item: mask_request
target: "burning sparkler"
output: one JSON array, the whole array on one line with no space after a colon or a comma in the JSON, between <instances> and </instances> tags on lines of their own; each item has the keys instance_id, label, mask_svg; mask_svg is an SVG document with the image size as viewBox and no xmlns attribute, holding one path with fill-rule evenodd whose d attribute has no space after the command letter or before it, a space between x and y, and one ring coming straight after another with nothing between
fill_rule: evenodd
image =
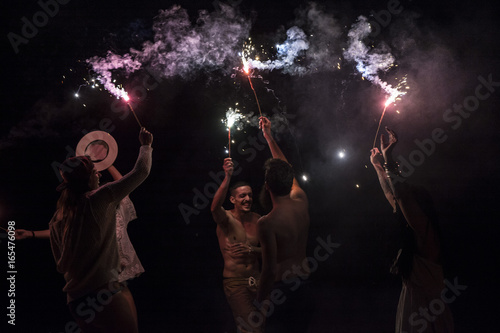
<instances>
[{"instance_id":1,"label":"burning sparkler","mask_svg":"<svg viewBox=\"0 0 500 333\"><path fill-rule=\"evenodd\" d=\"M384 108L381 116L379 122L375 137L374 139L373 148L375 148L378 135L382 121L386 111L387 107L396 101L401 99L401 96L403 96L408 92L401 90L402 86L406 84L406 75L399 84L394 88L392 86L388 85L382 88L387 91L391 93L390 94L386 101L384 105ZM406 89L409 89L409 86L405 86Z\"/></svg>"},{"instance_id":2,"label":"burning sparkler","mask_svg":"<svg viewBox=\"0 0 500 333\"><path fill-rule=\"evenodd\" d=\"M257 97L257 93L256 93L252 83L252 79L250 77L250 68L248 64L248 61L242 55L241 59L243 63L243 70L247 76L248 80L249 83L250 81L250 88L252 88L253 93L255 97L255 101L257 101L257 106L259 109L259 113L262 118L262 112L260 109L259 99Z\"/></svg>"},{"instance_id":3,"label":"burning sparkler","mask_svg":"<svg viewBox=\"0 0 500 333\"><path fill-rule=\"evenodd\" d=\"M126 102L128 106L135 118L137 122L141 129L143 127L138 118L134 110L129 102L130 100L130 98L126 92L122 97L125 102Z\"/></svg>"},{"instance_id":4,"label":"burning sparkler","mask_svg":"<svg viewBox=\"0 0 500 333\"><path fill-rule=\"evenodd\" d=\"M226 113L226 126L228 130L228 152L230 158L231 156L231 127L239 120L243 118L243 116L238 109L235 109L229 108L227 112Z\"/></svg>"},{"instance_id":5,"label":"burning sparkler","mask_svg":"<svg viewBox=\"0 0 500 333\"><path fill-rule=\"evenodd\" d=\"M353 24L348 34L349 40L348 47L343 52L346 59L355 61L357 70L362 74L363 79L367 79L371 82L381 87L389 96L385 102L383 111L379 123L373 146L374 148L382 120L389 105L400 99L400 97L406 94L406 91L400 89L406 82L406 77L394 88L386 82L382 81L377 73L381 72L385 72L391 68L396 67L394 57L383 49L373 49L364 44L363 41L371 32L371 26L366 17L360 16L355 24Z\"/></svg>"},{"instance_id":6,"label":"burning sparkler","mask_svg":"<svg viewBox=\"0 0 500 333\"><path fill-rule=\"evenodd\" d=\"M250 67L249 62L247 59L249 51L248 46L242 53L241 59L242 57L243 70L247 76L250 86L254 94L257 104L260 116L262 118L262 114L260 106L255 89L254 88L251 79Z\"/></svg>"}]
</instances>

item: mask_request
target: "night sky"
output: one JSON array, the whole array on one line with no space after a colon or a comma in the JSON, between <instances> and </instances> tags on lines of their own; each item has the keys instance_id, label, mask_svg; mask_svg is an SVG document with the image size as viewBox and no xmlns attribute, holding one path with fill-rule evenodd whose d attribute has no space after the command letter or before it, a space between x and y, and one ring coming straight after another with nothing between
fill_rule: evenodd
<instances>
[{"instance_id":1,"label":"night sky","mask_svg":"<svg viewBox=\"0 0 500 333\"><path fill-rule=\"evenodd\" d=\"M411 182L428 188L440 215L447 279L468 287L451 304L457 332L491 332L497 330L498 290L498 207L500 176L500 118L497 107L500 95L500 29L494 1L380 1L286 1L232 0L235 15L229 20L201 20L202 14L215 19L225 7L217 1L63 1L41 13L43 6L35 1L2 1L2 105L0 129L0 227L14 220L16 228L46 230L58 197L54 163L63 161L88 130L108 130L119 144L115 166L124 174L132 168L139 149L138 124L122 102L105 90L88 84L97 75L85 60L95 57L106 57L107 52L122 56L157 41L153 27L161 19L160 10L185 10L190 25L172 31L182 36L182 31L193 31L214 53L198 53L195 58L174 55L159 67L157 54L144 55L143 67L134 72L112 71L117 83L131 93L140 122L154 134L152 171L148 179L131 194L139 217L129 225L129 235L146 272L129 284L138 309L141 332L234 332L232 317L222 290L222 261L209 208L226 157L227 132L222 121L228 108L237 108L251 120L258 115L257 105L238 55L248 37L272 59L276 59L276 45L285 42L287 29L300 27L311 44L285 68L255 70L252 81L263 113L273 120L277 141L294 168L309 198L311 222L308 255L327 238L340 245L325 261L319 262L311 277L317 306L310 332L392 333L401 281L388 272L398 248L398 226L368 158L387 94L379 86L364 78L343 52L349 47L348 33L361 14L380 29L363 40L374 52L391 53L397 66L378 72L380 79L394 85L405 78L409 88L397 103L388 107L382 125L396 130L400 140L395 152ZM48 240L28 240L16 243L16 326L6 325L8 332L64 332L66 323L72 320L65 303L64 278L57 273ZM263 163L271 155L252 121L233 133L232 157L240 165L236 179L250 182L254 191L254 210L265 214L257 199L263 183ZM195 61L201 58L217 57L233 47L224 59L214 64ZM7 238L1 239L3 271L7 272ZM2 311L6 312L8 285L1 285ZM239 34L234 45L223 43L230 33ZM222 27L205 34L209 21ZM178 37L178 44L190 47L186 40ZM38 21L34 31L24 27ZM166 46L162 54L175 54ZM111 179L105 171L102 182Z\"/></svg>"}]
</instances>

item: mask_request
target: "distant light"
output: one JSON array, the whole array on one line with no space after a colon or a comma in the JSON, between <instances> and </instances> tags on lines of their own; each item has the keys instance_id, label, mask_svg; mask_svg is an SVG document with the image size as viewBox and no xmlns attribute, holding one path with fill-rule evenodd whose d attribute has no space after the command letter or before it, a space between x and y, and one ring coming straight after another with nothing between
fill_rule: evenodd
<instances>
[{"instance_id":1,"label":"distant light","mask_svg":"<svg viewBox=\"0 0 500 333\"><path fill-rule=\"evenodd\" d=\"M304 174L303 176L302 174L302 179L305 181L309 180L308 179L308 177Z\"/></svg>"},{"instance_id":2,"label":"distant light","mask_svg":"<svg viewBox=\"0 0 500 333\"><path fill-rule=\"evenodd\" d=\"M80 96L78 95L80 94L76 93L73 95L77 98Z\"/></svg>"},{"instance_id":3,"label":"distant light","mask_svg":"<svg viewBox=\"0 0 500 333\"><path fill-rule=\"evenodd\" d=\"M344 158L345 156L345 152L344 151L340 151L338 154L339 159L340 158Z\"/></svg>"},{"instance_id":4,"label":"distant light","mask_svg":"<svg viewBox=\"0 0 500 333\"><path fill-rule=\"evenodd\" d=\"M359 184L356 184L356 188L360 188Z\"/></svg>"}]
</instances>

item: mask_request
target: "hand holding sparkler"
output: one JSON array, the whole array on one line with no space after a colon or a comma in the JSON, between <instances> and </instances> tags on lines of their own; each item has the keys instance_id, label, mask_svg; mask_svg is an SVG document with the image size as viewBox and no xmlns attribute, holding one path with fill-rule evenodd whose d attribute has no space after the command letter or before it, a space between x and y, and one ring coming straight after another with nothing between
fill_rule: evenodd
<instances>
[{"instance_id":1,"label":"hand holding sparkler","mask_svg":"<svg viewBox=\"0 0 500 333\"><path fill-rule=\"evenodd\" d=\"M386 126L385 128L389 135L387 141L384 134L381 135L380 143L382 154L386 163L388 164L392 164L393 163L392 156L392 152L394 148L398 141L398 140L397 136L395 132L391 130Z\"/></svg>"},{"instance_id":2,"label":"hand holding sparkler","mask_svg":"<svg viewBox=\"0 0 500 333\"><path fill-rule=\"evenodd\" d=\"M262 129L264 137L267 139L268 138L272 138L271 127L271 122L268 118L261 116L259 122L259 129Z\"/></svg>"},{"instance_id":3,"label":"hand holding sparkler","mask_svg":"<svg viewBox=\"0 0 500 333\"><path fill-rule=\"evenodd\" d=\"M376 168L383 168L384 160L383 156L382 155L377 147L370 149L371 154L370 159L371 164Z\"/></svg>"},{"instance_id":4,"label":"hand holding sparkler","mask_svg":"<svg viewBox=\"0 0 500 333\"><path fill-rule=\"evenodd\" d=\"M139 140L141 144L142 145L146 145L151 146L151 145L153 141L153 135L143 127L142 127L139 134Z\"/></svg>"},{"instance_id":5,"label":"hand holding sparkler","mask_svg":"<svg viewBox=\"0 0 500 333\"><path fill-rule=\"evenodd\" d=\"M234 169L234 163L233 163L231 158L229 157L224 159L223 169L225 173L226 177L232 177L232 176Z\"/></svg>"}]
</instances>

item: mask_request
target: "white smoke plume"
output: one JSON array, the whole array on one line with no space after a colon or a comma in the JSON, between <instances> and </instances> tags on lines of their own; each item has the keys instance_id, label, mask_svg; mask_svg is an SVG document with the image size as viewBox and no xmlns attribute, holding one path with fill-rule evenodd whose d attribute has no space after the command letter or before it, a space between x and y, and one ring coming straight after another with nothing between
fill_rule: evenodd
<instances>
[{"instance_id":1,"label":"white smoke plume","mask_svg":"<svg viewBox=\"0 0 500 333\"><path fill-rule=\"evenodd\" d=\"M308 7L304 10L296 12L298 16L295 21L295 25L288 29L286 33L286 41L276 45L276 56L271 60L261 61L247 58L249 67L261 70L281 70L283 73L291 75L305 75L317 72L331 71L338 68L339 58L336 54L335 47L339 44L338 41L341 34L341 30L333 16L324 12L314 3L309 3Z\"/></svg>"},{"instance_id":2,"label":"white smoke plume","mask_svg":"<svg viewBox=\"0 0 500 333\"><path fill-rule=\"evenodd\" d=\"M198 71L211 71L220 70L229 72L235 62L239 61L238 53L243 39L249 35L250 22L238 14L236 9L228 5L220 4L220 10L209 13L205 10L200 11L196 23L192 24L186 10L177 5L167 10L161 10L155 20L153 27L154 36L153 41L144 42L141 50L131 49L129 53L120 56L109 52L105 58L95 56L87 60L98 78L108 91L117 97L123 97L124 91L116 87L113 81L113 75L115 71L127 75L146 67L160 78L180 77L186 80Z\"/></svg>"},{"instance_id":3,"label":"white smoke plume","mask_svg":"<svg viewBox=\"0 0 500 333\"><path fill-rule=\"evenodd\" d=\"M384 48L374 49L365 45L363 41L371 32L371 27L365 16L358 16L358 22L354 23L348 33L348 47L344 52L344 56L346 60L351 60L356 62L356 67L363 77L375 84L378 85L389 94L392 101L398 96L403 94L393 87L379 78L379 72L384 72L394 66L395 59L390 52Z\"/></svg>"},{"instance_id":4,"label":"white smoke plume","mask_svg":"<svg viewBox=\"0 0 500 333\"><path fill-rule=\"evenodd\" d=\"M309 43L306 35L303 30L295 26L287 30L287 39L281 44L276 45L277 54L276 55L276 59L262 62L258 60L248 59L248 63L251 68L262 70L271 70L281 69L284 73L291 74L305 74L305 68L299 65L295 66L295 60L300 54L309 48Z\"/></svg>"}]
</instances>

